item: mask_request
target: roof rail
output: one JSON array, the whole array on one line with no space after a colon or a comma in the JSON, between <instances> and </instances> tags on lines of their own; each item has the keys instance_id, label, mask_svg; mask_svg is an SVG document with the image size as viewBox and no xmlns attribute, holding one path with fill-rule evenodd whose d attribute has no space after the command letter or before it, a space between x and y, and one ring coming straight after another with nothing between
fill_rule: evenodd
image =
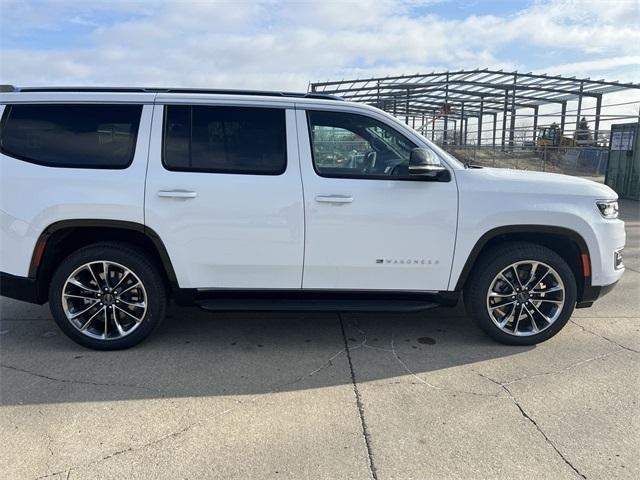
<instances>
[{"instance_id":1,"label":"roof rail","mask_svg":"<svg viewBox=\"0 0 640 480\"><path fill-rule=\"evenodd\" d=\"M300 98L315 99L336 100L343 101L344 99L338 96L320 93L315 93L276 91L246 90L220 89L176 88L155 88L133 87L73 87L69 86L61 87L24 87L18 88L11 86L5 86L12 89L0 91L39 92L100 92L129 93L168 93L201 94L236 95L259 96L277 96L291 98Z\"/></svg>"}]
</instances>

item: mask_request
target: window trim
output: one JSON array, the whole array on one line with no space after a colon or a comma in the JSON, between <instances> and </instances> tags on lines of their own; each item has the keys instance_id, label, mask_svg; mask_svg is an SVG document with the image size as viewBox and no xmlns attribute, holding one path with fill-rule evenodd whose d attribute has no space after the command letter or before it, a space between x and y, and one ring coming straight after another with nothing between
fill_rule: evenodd
<instances>
[{"instance_id":1,"label":"window trim","mask_svg":"<svg viewBox=\"0 0 640 480\"><path fill-rule=\"evenodd\" d=\"M361 116L375 121L399 135L412 145L416 145L416 143L410 139L396 128L369 115L349 111L335 110L327 110L306 108L305 113L312 165L315 172L320 178L343 179L386 181L431 182L447 182L451 181L451 175L448 165L441 161L450 174L445 177L439 178L417 176L400 176L378 175L347 175L322 173L318 170L315 159L310 117L309 113L313 112L326 113L334 113ZM439 159L441 157L434 152ZM417 146L414 148L421 148Z\"/></svg>"},{"instance_id":2,"label":"window trim","mask_svg":"<svg viewBox=\"0 0 640 480\"><path fill-rule=\"evenodd\" d=\"M0 123L0 153L8 157L28 163L51 168L79 169L94 170L124 170L129 168L134 161L137 150L137 144L144 108L144 104L140 103L83 102L48 102L44 101L42 102L5 104L5 108ZM66 163L52 164L14 153L5 149L2 140L2 135L14 105L86 105L90 106L97 105L131 105L140 107L140 113L137 124L133 133L133 147L127 163L118 166L98 165L81 165Z\"/></svg>"},{"instance_id":3,"label":"window trim","mask_svg":"<svg viewBox=\"0 0 640 480\"><path fill-rule=\"evenodd\" d=\"M222 174L239 175L266 176L282 176L287 170L288 165L287 126L287 108L283 108L270 106L262 107L264 106L242 105L243 106L210 104L190 103L166 103L159 105L163 107L163 115L161 135L161 162L164 169L173 172L196 173ZM166 137L166 126L168 106L183 106L189 108L189 114L190 124L189 136L192 137L192 110L194 106L203 107L220 107L233 108L256 109L264 109L277 110L283 112L284 127L283 131L284 137L284 162L281 170L272 172L249 172L245 170L232 170L228 169L222 170L218 169L198 168L187 168L171 167L166 164L165 159Z\"/></svg>"}]
</instances>

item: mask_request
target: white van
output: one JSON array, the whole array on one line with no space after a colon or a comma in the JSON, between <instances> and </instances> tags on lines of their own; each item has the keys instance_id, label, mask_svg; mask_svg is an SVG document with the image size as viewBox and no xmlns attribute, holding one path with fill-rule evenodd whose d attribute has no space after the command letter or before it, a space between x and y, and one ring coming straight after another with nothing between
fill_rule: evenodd
<instances>
[{"instance_id":1,"label":"white van","mask_svg":"<svg viewBox=\"0 0 640 480\"><path fill-rule=\"evenodd\" d=\"M615 284L624 272L621 254L625 241L624 223L617 218L617 194L606 186L570 176L466 166L384 111L320 94L239 91L79 88L10 88L0 94L0 217L0 282L2 295L42 304L48 301L58 326L77 343L96 349L121 349L140 343L162 319L168 298L214 310L314 309L333 310L415 310L456 303L462 291L470 313L490 336L504 343L521 345L538 343L555 335L567 322L575 307L586 307Z\"/></svg>"}]
</instances>

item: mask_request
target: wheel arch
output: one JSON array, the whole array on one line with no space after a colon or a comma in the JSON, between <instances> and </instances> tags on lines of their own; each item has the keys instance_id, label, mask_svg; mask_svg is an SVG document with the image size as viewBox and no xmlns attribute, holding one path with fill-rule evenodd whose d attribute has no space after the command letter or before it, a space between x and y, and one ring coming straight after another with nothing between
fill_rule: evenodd
<instances>
[{"instance_id":1,"label":"wheel arch","mask_svg":"<svg viewBox=\"0 0 640 480\"><path fill-rule=\"evenodd\" d=\"M455 291L459 292L463 290L478 260L484 252L505 242L522 241L541 245L551 249L562 257L568 264L572 270L576 279L578 298L578 306L589 306L591 297L594 293L591 284L591 258L587 244L583 237L576 231L564 227L543 225L512 225L494 228L480 237L474 245L456 282Z\"/></svg>"},{"instance_id":2,"label":"wheel arch","mask_svg":"<svg viewBox=\"0 0 640 480\"><path fill-rule=\"evenodd\" d=\"M28 277L36 283L37 297L39 304L47 301L49 283L57 265L68 255L78 249L90 244L105 240L126 242L141 248L151 256L164 273L166 282L169 288L173 290L178 288L177 277L165 246L156 232L142 224L125 221L94 219L79 219L55 222L44 229L36 242L29 267Z\"/></svg>"}]
</instances>

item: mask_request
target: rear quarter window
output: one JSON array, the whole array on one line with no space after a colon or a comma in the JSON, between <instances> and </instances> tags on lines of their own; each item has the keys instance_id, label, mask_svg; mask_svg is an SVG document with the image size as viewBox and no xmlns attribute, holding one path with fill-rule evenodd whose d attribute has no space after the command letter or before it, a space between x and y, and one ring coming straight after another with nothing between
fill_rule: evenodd
<instances>
[{"instance_id":1,"label":"rear quarter window","mask_svg":"<svg viewBox=\"0 0 640 480\"><path fill-rule=\"evenodd\" d=\"M133 160L142 109L142 105L118 104L15 104L6 106L0 128L0 149L3 154L25 161L51 167L123 169L129 166Z\"/></svg>"}]
</instances>

